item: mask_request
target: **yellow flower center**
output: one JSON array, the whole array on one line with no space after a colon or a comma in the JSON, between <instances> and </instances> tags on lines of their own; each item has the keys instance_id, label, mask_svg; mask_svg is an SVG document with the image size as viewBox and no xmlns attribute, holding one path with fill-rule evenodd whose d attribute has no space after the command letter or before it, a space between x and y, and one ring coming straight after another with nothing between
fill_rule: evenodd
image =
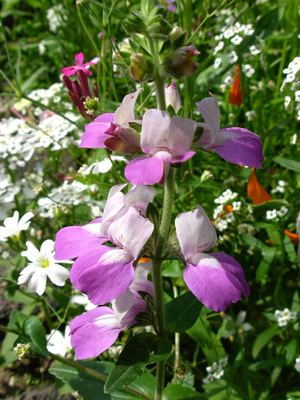
<instances>
[{"instance_id":1,"label":"yellow flower center","mask_svg":"<svg viewBox=\"0 0 300 400\"><path fill-rule=\"evenodd\" d=\"M42 268L47 268L49 266L49 262L50 261L46 260L42 262Z\"/></svg>"}]
</instances>

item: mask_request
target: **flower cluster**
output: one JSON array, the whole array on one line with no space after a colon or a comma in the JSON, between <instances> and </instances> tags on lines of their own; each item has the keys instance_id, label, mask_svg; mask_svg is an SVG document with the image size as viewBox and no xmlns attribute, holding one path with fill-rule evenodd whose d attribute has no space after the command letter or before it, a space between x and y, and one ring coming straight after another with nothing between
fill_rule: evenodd
<instances>
[{"instance_id":1,"label":"flower cluster","mask_svg":"<svg viewBox=\"0 0 300 400\"><path fill-rule=\"evenodd\" d=\"M298 314L297 312L293 312L291 311L287 308L286 307L283 311L277 310L276 310L274 314L278 321L278 324L280 327L285 326L288 324L288 321L296 319Z\"/></svg>"},{"instance_id":2,"label":"flower cluster","mask_svg":"<svg viewBox=\"0 0 300 400\"><path fill-rule=\"evenodd\" d=\"M224 369L228 362L228 357L226 357L224 358L217 361L219 362L215 362L210 366L205 368L208 373L207 377L203 379L203 383L206 384L210 383L221 378L224 374L225 373Z\"/></svg>"}]
</instances>

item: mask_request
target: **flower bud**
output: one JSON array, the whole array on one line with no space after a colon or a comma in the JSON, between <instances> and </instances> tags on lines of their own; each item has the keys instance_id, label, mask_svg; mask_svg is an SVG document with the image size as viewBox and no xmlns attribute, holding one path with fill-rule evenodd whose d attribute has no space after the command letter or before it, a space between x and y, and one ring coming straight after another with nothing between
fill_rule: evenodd
<instances>
[{"instance_id":1,"label":"flower bud","mask_svg":"<svg viewBox=\"0 0 300 400\"><path fill-rule=\"evenodd\" d=\"M172 43L173 42L179 37L184 34L185 36L184 44L186 43L187 39L187 33L186 29L184 32L180 27L176 26L172 29L172 30L169 36L169 37Z\"/></svg>"},{"instance_id":2,"label":"flower bud","mask_svg":"<svg viewBox=\"0 0 300 400\"><path fill-rule=\"evenodd\" d=\"M131 46L128 38L125 38L122 42L118 44L118 45L120 52L124 52L132 54L133 52L133 50Z\"/></svg>"},{"instance_id":3,"label":"flower bud","mask_svg":"<svg viewBox=\"0 0 300 400\"><path fill-rule=\"evenodd\" d=\"M133 78L138 81L142 80L144 76L148 70L146 59L146 58L142 53L131 54L130 59L131 63L130 68L130 72Z\"/></svg>"},{"instance_id":4,"label":"flower bud","mask_svg":"<svg viewBox=\"0 0 300 400\"><path fill-rule=\"evenodd\" d=\"M99 102L97 98L93 99L88 97L84 103L85 108L89 111L98 111L99 107Z\"/></svg>"},{"instance_id":5,"label":"flower bud","mask_svg":"<svg viewBox=\"0 0 300 400\"><path fill-rule=\"evenodd\" d=\"M166 85L165 88L165 94L166 102L166 106L171 105L175 111L177 114L177 112L181 107L182 106L180 96L177 88L175 84L175 82L172 82L170 86Z\"/></svg>"},{"instance_id":6,"label":"flower bud","mask_svg":"<svg viewBox=\"0 0 300 400\"><path fill-rule=\"evenodd\" d=\"M192 75L197 69L198 65L196 61L192 60L192 58L200 53L194 46L190 45L190 46L181 47L176 50L167 56L165 58L163 62L166 71L169 75L178 79L188 76Z\"/></svg>"},{"instance_id":7,"label":"flower bud","mask_svg":"<svg viewBox=\"0 0 300 400\"><path fill-rule=\"evenodd\" d=\"M13 350L13 351L17 356L19 360L31 358L31 357L33 354L31 348L29 344L26 344L18 343L16 347Z\"/></svg>"},{"instance_id":8,"label":"flower bud","mask_svg":"<svg viewBox=\"0 0 300 400\"><path fill-rule=\"evenodd\" d=\"M63 216L63 212L60 206L58 205L56 205L51 207L53 214L53 215L57 220L61 220L62 216Z\"/></svg>"}]
</instances>

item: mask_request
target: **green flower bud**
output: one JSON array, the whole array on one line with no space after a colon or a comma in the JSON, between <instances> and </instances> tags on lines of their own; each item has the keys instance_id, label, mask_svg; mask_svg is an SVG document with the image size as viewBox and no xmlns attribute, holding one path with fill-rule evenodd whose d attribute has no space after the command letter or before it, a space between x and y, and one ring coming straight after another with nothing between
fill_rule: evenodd
<instances>
[{"instance_id":1,"label":"green flower bud","mask_svg":"<svg viewBox=\"0 0 300 400\"><path fill-rule=\"evenodd\" d=\"M19 360L31 358L33 354L31 348L29 344L26 344L18 343L16 347L13 350L13 351L17 356Z\"/></svg>"},{"instance_id":2,"label":"green flower bud","mask_svg":"<svg viewBox=\"0 0 300 400\"><path fill-rule=\"evenodd\" d=\"M131 54L130 59L131 63L130 68L130 72L133 78L138 81L142 80L147 71L149 70L147 65L147 61L146 57L142 54L141 53Z\"/></svg>"},{"instance_id":3,"label":"green flower bud","mask_svg":"<svg viewBox=\"0 0 300 400\"><path fill-rule=\"evenodd\" d=\"M98 111L99 107L99 100L97 98L93 99L88 97L87 98L84 104L84 105L87 110L94 111Z\"/></svg>"}]
</instances>

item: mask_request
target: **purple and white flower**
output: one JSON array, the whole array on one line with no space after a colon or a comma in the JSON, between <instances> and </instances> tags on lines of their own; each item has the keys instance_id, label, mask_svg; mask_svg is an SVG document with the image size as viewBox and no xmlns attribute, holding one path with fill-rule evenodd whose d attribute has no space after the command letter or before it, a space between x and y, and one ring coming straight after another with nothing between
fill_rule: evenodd
<instances>
[{"instance_id":1,"label":"purple and white flower","mask_svg":"<svg viewBox=\"0 0 300 400\"><path fill-rule=\"evenodd\" d=\"M208 254L203 252L212 248L216 244L217 236L214 227L202 207L198 205L196 209L192 211L179 214L175 220L176 232L182 252L187 264L183 274L184 279L188 287L201 303L215 311L223 311L232 303L236 303L244 292L245 297L249 296L250 292L248 284L245 279L242 268L237 261L228 255L223 253L212 253Z\"/></svg>"},{"instance_id":2,"label":"purple and white flower","mask_svg":"<svg viewBox=\"0 0 300 400\"><path fill-rule=\"evenodd\" d=\"M106 113L99 116L92 122L85 126L85 132L83 136L79 147L88 148L104 148L106 147L121 154L136 154L140 149L140 135L134 130L130 128L129 122L133 122L141 124L141 120L135 120L134 111L136 101L141 89L125 96L120 106L115 113Z\"/></svg>"},{"instance_id":3,"label":"purple and white flower","mask_svg":"<svg viewBox=\"0 0 300 400\"><path fill-rule=\"evenodd\" d=\"M212 98L206 98L195 104L204 118L205 123L197 123L197 126L203 127L204 132L200 139L195 144L216 152L224 159L229 162L241 165L258 168L262 168L262 163L264 159L262 152L262 144L259 136L243 128L235 127L220 129L220 120L221 120L219 107L215 96L211 94Z\"/></svg>"},{"instance_id":4,"label":"purple and white flower","mask_svg":"<svg viewBox=\"0 0 300 400\"><path fill-rule=\"evenodd\" d=\"M75 354L77 359L82 359L95 357L110 347L116 340L120 332L130 325L136 322L135 318L138 313L147 311L147 305L138 293L138 291L148 292L152 297L154 294L153 282L147 280L147 276L151 266L151 262L142 262L135 268L133 280L125 292L112 301L112 308L108 307L99 307L75 318L70 324L71 332L71 343L73 348L75 348Z\"/></svg>"},{"instance_id":5,"label":"purple and white flower","mask_svg":"<svg viewBox=\"0 0 300 400\"><path fill-rule=\"evenodd\" d=\"M190 150L196 127L196 123L190 119L176 116L171 119L168 112L154 109L150 109L144 114L141 135L141 150L150 157L137 158L131 161L125 168L125 176L131 184L140 185L152 185L156 183L162 184L169 171L170 163L181 163L187 160L193 156L195 152Z\"/></svg>"}]
</instances>

